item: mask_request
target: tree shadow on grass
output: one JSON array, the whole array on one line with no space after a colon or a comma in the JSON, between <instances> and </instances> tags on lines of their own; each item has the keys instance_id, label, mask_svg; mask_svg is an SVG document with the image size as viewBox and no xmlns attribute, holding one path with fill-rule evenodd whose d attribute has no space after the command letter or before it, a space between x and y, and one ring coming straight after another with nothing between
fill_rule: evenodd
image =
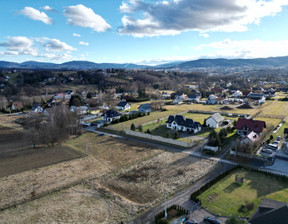
<instances>
[{"instance_id":1,"label":"tree shadow on grass","mask_svg":"<svg viewBox=\"0 0 288 224\"><path fill-rule=\"evenodd\" d=\"M242 186L241 185L237 183L233 182L235 183L232 183L223 190L225 193L231 193L238 188Z\"/></svg>"}]
</instances>

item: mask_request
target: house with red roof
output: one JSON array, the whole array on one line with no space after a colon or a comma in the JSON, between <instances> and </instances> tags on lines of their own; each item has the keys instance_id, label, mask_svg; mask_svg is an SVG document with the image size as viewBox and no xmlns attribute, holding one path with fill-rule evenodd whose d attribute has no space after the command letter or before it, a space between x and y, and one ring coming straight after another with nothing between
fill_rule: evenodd
<instances>
[{"instance_id":1,"label":"house with red roof","mask_svg":"<svg viewBox=\"0 0 288 224\"><path fill-rule=\"evenodd\" d=\"M251 119L239 118L236 124L235 129L237 129L237 134L238 134L243 137L249 135L252 131L256 133L259 137L261 135L266 127L266 125L265 121L255 120Z\"/></svg>"}]
</instances>

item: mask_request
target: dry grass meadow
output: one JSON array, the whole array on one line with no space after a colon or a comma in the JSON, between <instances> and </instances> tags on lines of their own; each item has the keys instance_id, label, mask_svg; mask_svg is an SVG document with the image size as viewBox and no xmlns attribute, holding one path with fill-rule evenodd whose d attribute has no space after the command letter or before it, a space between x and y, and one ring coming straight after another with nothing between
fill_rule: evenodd
<instances>
[{"instance_id":1,"label":"dry grass meadow","mask_svg":"<svg viewBox=\"0 0 288 224\"><path fill-rule=\"evenodd\" d=\"M161 149L138 143L106 136L99 136L93 133L85 133L80 136L69 141L63 146L87 155L85 157L72 160L0 178L0 209L4 211L0 212L0 219L7 223L117 223L122 220L127 221L140 212L156 204L162 199L163 189L167 189L170 195L190 185L215 167L213 162L190 157L185 154L168 152Z\"/></svg>"}]
</instances>

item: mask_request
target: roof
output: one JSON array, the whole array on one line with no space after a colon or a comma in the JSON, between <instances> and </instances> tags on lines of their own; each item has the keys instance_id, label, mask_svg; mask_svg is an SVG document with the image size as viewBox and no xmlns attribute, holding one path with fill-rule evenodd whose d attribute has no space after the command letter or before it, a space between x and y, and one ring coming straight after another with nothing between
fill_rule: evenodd
<instances>
[{"instance_id":1,"label":"roof","mask_svg":"<svg viewBox=\"0 0 288 224\"><path fill-rule=\"evenodd\" d=\"M197 94L191 94L187 96L189 97L188 98L194 99L199 98L201 97Z\"/></svg>"},{"instance_id":2,"label":"roof","mask_svg":"<svg viewBox=\"0 0 288 224\"><path fill-rule=\"evenodd\" d=\"M235 129L243 129L243 127L248 127L249 132L250 131L253 131L257 133L261 133L266 126L266 125L265 121L256 120L250 119L239 118L236 124Z\"/></svg>"},{"instance_id":3,"label":"roof","mask_svg":"<svg viewBox=\"0 0 288 224\"><path fill-rule=\"evenodd\" d=\"M224 120L224 118L219 114L221 113L214 113L213 115L208 118L212 117L210 118L212 118L218 123Z\"/></svg>"},{"instance_id":4,"label":"roof","mask_svg":"<svg viewBox=\"0 0 288 224\"><path fill-rule=\"evenodd\" d=\"M265 198L263 200L257 209L248 221L252 224L261 224L259 223L272 224L276 223L279 224L286 224L288 219L288 208L286 203Z\"/></svg>"},{"instance_id":5,"label":"roof","mask_svg":"<svg viewBox=\"0 0 288 224\"><path fill-rule=\"evenodd\" d=\"M247 95L249 96L247 97L252 98L261 98L265 95L261 93L251 93Z\"/></svg>"},{"instance_id":6,"label":"roof","mask_svg":"<svg viewBox=\"0 0 288 224\"><path fill-rule=\"evenodd\" d=\"M120 103L116 106L121 107L125 107L128 103L126 101L123 101L119 102Z\"/></svg>"},{"instance_id":7,"label":"roof","mask_svg":"<svg viewBox=\"0 0 288 224\"><path fill-rule=\"evenodd\" d=\"M175 115L177 116L170 115L167 120L166 123L172 123L174 121L179 125L184 126L190 128L196 128L201 127L200 123L198 122L196 122L192 119L187 118L187 120L185 116L181 115Z\"/></svg>"},{"instance_id":8,"label":"roof","mask_svg":"<svg viewBox=\"0 0 288 224\"><path fill-rule=\"evenodd\" d=\"M246 136L245 137L244 139L247 138L251 140L251 142L257 142L260 138L260 136L259 136L253 131L251 132Z\"/></svg>"},{"instance_id":9,"label":"roof","mask_svg":"<svg viewBox=\"0 0 288 224\"><path fill-rule=\"evenodd\" d=\"M151 105L148 103L146 104L142 104L137 108L140 109L138 108L145 109L151 109Z\"/></svg>"},{"instance_id":10,"label":"roof","mask_svg":"<svg viewBox=\"0 0 288 224\"><path fill-rule=\"evenodd\" d=\"M23 106L22 102L13 102L13 105L15 109L22 109L23 107Z\"/></svg>"},{"instance_id":11,"label":"roof","mask_svg":"<svg viewBox=\"0 0 288 224\"><path fill-rule=\"evenodd\" d=\"M112 110L108 110L101 116L105 116L106 115L108 117L117 117L121 115L118 111Z\"/></svg>"}]
</instances>

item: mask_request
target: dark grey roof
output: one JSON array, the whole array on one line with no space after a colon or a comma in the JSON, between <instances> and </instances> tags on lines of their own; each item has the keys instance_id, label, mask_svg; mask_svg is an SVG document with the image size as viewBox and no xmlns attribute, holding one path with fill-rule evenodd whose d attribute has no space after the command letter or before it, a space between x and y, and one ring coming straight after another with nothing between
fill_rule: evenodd
<instances>
[{"instance_id":1,"label":"dark grey roof","mask_svg":"<svg viewBox=\"0 0 288 224\"><path fill-rule=\"evenodd\" d=\"M150 109L151 109L151 105L147 103L148 104L141 104L138 108L139 110L140 108L145 110Z\"/></svg>"},{"instance_id":2,"label":"dark grey roof","mask_svg":"<svg viewBox=\"0 0 288 224\"><path fill-rule=\"evenodd\" d=\"M286 203L265 198L263 200L257 209L254 213L249 220L251 224L261 224L259 223L272 224L276 223L279 224L287 224L288 216L288 208Z\"/></svg>"},{"instance_id":3,"label":"dark grey roof","mask_svg":"<svg viewBox=\"0 0 288 224\"><path fill-rule=\"evenodd\" d=\"M198 122L196 122L192 119L187 118L187 120L185 116L181 115L175 115L177 116L170 115L167 120L166 123L170 123L170 124L174 121L179 125L184 126L190 128L197 128L201 127L201 124Z\"/></svg>"},{"instance_id":4,"label":"dark grey roof","mask_svg":"<svg viewBox=\"0 0 288 224\"><path fill-rule=\"evenodd\" d=\"M121 107L125 107L128 103L126 101L123 101L119 102L120 103L116 106Z\"/></svg>"},{"instance_id":5,"label":"dark grey roof","mask_svg":"<svg viewBox=\"0 0 288 224\"><path fill-rule=\"evenodd\" d=\"M191 94L187 96L189 97L188 98L194 99L201 96L197 95L198 94Z\"/></svg>"},{"instance_id":6,"label":"dark grey roof","mask_svg":"<svg viewBox=\"0 0 288 224\"><path fill-rule=\"evenodd\" d=\"M112 110L108 110L101 116L105 116L106 114L106 116L111 118L112 117L117 117L121 115L118 111Z\"/></svg>"}]
</instances>

